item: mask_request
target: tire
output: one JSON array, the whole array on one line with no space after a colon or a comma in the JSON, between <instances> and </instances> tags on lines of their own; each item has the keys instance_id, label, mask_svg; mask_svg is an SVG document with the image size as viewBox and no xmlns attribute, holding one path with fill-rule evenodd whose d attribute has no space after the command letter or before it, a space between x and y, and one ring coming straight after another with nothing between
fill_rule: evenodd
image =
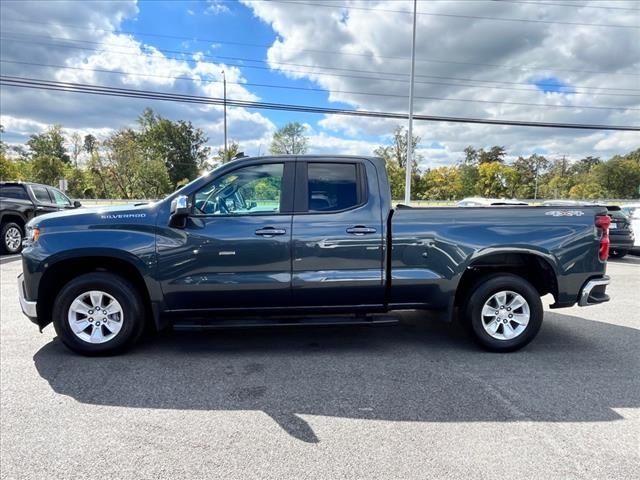
<instances>
[{"instance_id":1,"label":"tire","mask_svg":"<svg viewBox=\"0 0 640 480\"><path fill-rule=\"evenodd\" d=\"M614 250L610 250L610 256L613 258L622 258L628 254L630 252L627 250L622 250L616 249Z\"/></svg>"},{"instance_id":2,"label":"tire","mask_svg":"<svg viewBox=\"0 0 640 480\"><path fill-rule=\"evenodd\" d=\"M24 235L24 231L22 227L16 223L12 222L8 222L4 224L0 230L0 249L2 253L13 254L21 253L22 248L22 242Z\"/></svg>"},{"instance_id":3,"label":"tire","mask_svg":"<svg viewBox=\"0 0 640 480\"><path fill-rule=\"evenodd\" d=\"M537 334L542 324L544 311L539 293L529 282L521 277L511 274L496 274L481 278L473 287L464 309L466 317L475 340L485 349L495 352L509 352L517 350L528 344ZM483 315L483 310L486 306L484 312L489 315ZM528 321L524 321L528 314ZM489 332L495 328L495 332ZM523 302L522 306L517 306Z\"/></svg>"},{"instance_id":4,"label":"tire","mask_svg":"<svg viewBox=\"0 0 640 480\"><path fill-rule=\"evenodd\" d=\"M55 330L61 341L72 351L87 356L108 355L120 353L131 347L139 338L144 330L145 322L145 311L139 291L123 278L116 274L101 272L83 274L65 285L55 299L53 310L53 321ZM96 299L103 311L99 313L95 308ZM70 322L74 322L76 333L72 327Z\"/></svg>"}]
</instances>

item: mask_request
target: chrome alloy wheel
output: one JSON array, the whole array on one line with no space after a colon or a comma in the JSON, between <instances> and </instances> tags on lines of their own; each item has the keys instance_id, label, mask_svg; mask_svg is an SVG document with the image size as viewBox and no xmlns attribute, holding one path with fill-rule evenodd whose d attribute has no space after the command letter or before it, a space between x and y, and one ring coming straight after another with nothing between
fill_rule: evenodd
<instances>
[{"instance_id":1,"label":"chrome alloy wheel","mask_svg":"<svg viewBox=\"0 0 640 480\"><path fill-rule=\"evenodd\" d=\"M68 311L68 323L73 333L83 341L96 344L103 343L112 340L121 330L124 318L122 307L114 297L105 292L93 290L80 294L71 304Z\"/></svg>"},{"instance_id":2,"label":"chrome alloy wheel","mask_svg":"<svg viewBox=\"0 0 640 480\"><path fill-rule=\"evenodd\" d=\"M5 245L10 251L14 251L18 250L21 244L22 240L22 235L20 231L17 227L10 227L5 233Z\"/></svg>"},{"instance_id":3,"label":"chrome alloy wheel","mask_svg":"<svg viewBox=\"0 0 640 480\"><path fill-rule=\"evenodd\" d=\"M492 337L499 340L510 340L515 338L522 334L526 329L530 319L530 310L529 305L523 296L513 291L499 291L490 297L485 303L481 312L482 320L482 324L486 332Z\"/></svg>"}]
</instances>

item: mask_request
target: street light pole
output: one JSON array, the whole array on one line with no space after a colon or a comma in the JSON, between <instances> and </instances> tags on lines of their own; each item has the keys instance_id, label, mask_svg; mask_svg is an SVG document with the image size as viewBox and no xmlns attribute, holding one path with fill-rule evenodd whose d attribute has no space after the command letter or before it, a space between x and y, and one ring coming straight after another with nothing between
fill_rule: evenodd
<instances>
[{"instance_id":1,"label":"street light pole","mask_svg":"<svg viewBox=\"0 0 640 480\"><path fill-rule=\"evenodd\" d=\"M409 204L411 200L411 176L413 153L413 137L412 133L413 115L414 78L415 74L415 58L416 36L417 0L414 0L413 11L413 26L412 39L411 62L409 100L409 119L407 145L407 156L405 178L405 196L404 203Z\"/></svg>"},{"instance_id":2,"label":"street light pole","mask_svg":"<svg viewBox=\"0 0 640 480\"><path fill-rule=\"evenodd\" d=\"M226 82L226 75L224 70L222 71L223 79L223 84L224 100L223 104L224 114L224 159L223 163L229 160L228 157L227 134L227 105Z\"/></svg>"}]
</instances>

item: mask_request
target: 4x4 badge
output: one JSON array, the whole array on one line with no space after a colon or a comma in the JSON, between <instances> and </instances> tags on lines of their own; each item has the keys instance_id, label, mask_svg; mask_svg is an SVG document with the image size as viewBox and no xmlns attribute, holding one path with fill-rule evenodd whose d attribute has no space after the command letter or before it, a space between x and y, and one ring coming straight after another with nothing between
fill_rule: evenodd
<instances>
[{"instance_id":1,"label":"4x4 badge","mask_svg":"<svg viewBox=\"0 0 640 480\"><path fill-rule=\"evenodd\" d=\"M584 211L578 210L555 210L546 212L545 211L545 215L548 215L556 217L567 216L582 216L584 215Z\"/></svg>"}]
</instances>

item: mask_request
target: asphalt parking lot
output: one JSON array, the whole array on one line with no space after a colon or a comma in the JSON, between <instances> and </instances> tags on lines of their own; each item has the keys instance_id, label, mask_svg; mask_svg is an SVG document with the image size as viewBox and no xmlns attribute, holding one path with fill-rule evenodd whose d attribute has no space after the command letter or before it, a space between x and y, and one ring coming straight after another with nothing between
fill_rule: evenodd
<instances>
[{"instance_id":1,"label":"asphalt parking lot","mask_svg":"<svg viewBox=\"0 0 640 480\"><path fill-rule=\"evenodd\" d=\"M0 258L1 316L0 325L0 467L2 479L43 478L191 479L202 478L330 478L448 478L465 479L498 478L637 478L640 462L640 257L630 257L609 263L611 303L599 306L548 311L539 337L524 350L511 354L490 354L477 349L459 326L423 321L414 313L396 326L301 328L166 334L144 343L125 356L89 359L73 355L62 346L49 326L42 334L19 311L15 281L21 267L18 256Z\"/></svg>"}]
</instances>

